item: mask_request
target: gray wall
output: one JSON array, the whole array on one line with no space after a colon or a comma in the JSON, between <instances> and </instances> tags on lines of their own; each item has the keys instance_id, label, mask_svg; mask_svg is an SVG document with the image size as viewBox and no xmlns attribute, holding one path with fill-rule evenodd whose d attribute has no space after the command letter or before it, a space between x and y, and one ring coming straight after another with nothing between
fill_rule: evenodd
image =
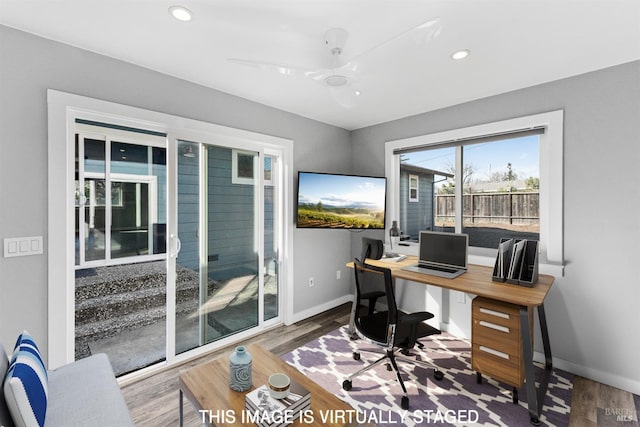
<instances>
[{"instance_id":1,"label":"gray wall","mask_svg":"<svg viewBox=\"0 0 640 427\"><path fill-rule=\"evenodd\" d=\"M640 191L635 170L640 160L640 61L354 131L349 132L126 63L0 26L0 238L41 235L47 240L47 113L46 92L49 88L294 140L295 169L303 170L380 175L384 172L384 141L431 133L559 109L565 110L564 183L564 210L565 276L556 280L546 303L553 355L586 372L587 376L607 382L607 378L639 382L640 341L636 327L640 322L640 271L637 267L637 243L640 239ZM359 251L361 236L383 238L382 230L351 234L336 230L294 230L294 313L304 313L350 293L351 276L343 264ZM47 252L41 256L0 259L0 340L11 345L20 329L27 328L47 351ZM624 208L615 208L608 200L625 200ZM308 287L308 278L314 276L315 287ZM336 271L340 270L343 278L336 280Z\"/></svg>"},{"instance_id":2,"label":"gray wall","mask_svg":"<svg viewBox=\"0 0 640 427\"><path fill-rule=\"evenodd\" d=\"M198 120L290 139L294 141L294 166L301 169L344 173L350 170L350 133L345 130L317 122L136 66L8 28L0 25L0 203L0 238L43 235L47 247L47 88L162 112ZM18 333L25 328L30 331L47 355L47 252L42 255L0 259L0 339L7 345L12 345ZM350 293L350 281L343 275L341 280L336 280L336 269L342 269L350 254L350 238L348 232L294 231L294 313L301 313ZM309 288L308 279L311 275L316 278L315 287Z\"/></svg>"},{"instance_id":3,"label":"gray wall","mask_svg":"<svg viewBox=\"0 0 640 427\"><path fill-rule=\"evenodd\" d=\"M557 279L545 303L553 355L566 362L565 366L592 378L640 393L640 334L637 329L640 324L640 270L638 266L638 243L640 239L640 188L636 171L640 163L640 61L619 66L471 102L354 131L352 137L353 169L355 173L375 174L384 169L384 141L410 137L560 109L564 110L564 181L555 184L564 186L564 251L566 264L565 275ZM356 253L360 243L354 237L352 253ZM623 205L610 202L624 200Z\"/></svg>"}]
</instances>

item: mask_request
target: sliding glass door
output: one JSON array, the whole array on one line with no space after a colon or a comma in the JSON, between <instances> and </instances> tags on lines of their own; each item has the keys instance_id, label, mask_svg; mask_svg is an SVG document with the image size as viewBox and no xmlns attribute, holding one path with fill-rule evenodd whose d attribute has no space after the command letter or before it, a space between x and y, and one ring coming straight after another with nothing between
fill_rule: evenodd
<instances>
[{"instance_id":1,"label":"sliding glass door","mask_svg":"<svg viewBox=\"0 0 640 427\"><path fill-rule=\"evenodd\" d=\"M165 138L161 135L150 135L139 130L116 129L105 123L77 124L75 139L75 279L74 284L75 358L80 359L96 353L107 353L117 376L129 373L166 359L165 331L167 274L165 237L166 213L166 188L167 178Z\"/></svg>"},{"instance_id":2,"label":"sliding glass door","mask_svg":"<svg viewBox=\"0 0 640 427\"><path fill-rule=\"evenodd\" d=\"M177 244L179 251L175 259L176 295L176 326L175 347L178 354L262 325L265 320L279 318L278 279L279 214L280 194L277 190L279 157L275 155L266 156L259 151L244 148L240 149L180 139L177 143Z\"/></svg>"},{"instance_id":3,"label":"sliding glass door","mask_svg":"<svg viewBox=\"0 0 640 427\"><path fill-rule=\"evenodd\" d=\"M264 158L264 277L264 293L263 297L264 305L264 322L279 317L281 304L279 304L280 277L280 259L282 240L282 204L281 159L277 152L267 152Z\"/></svg>"},{"instance_id":4,"label":"sliding glass door","mask_svg":"<svg viewBox=\"0 0 640 427\"><path fill-rule=\"evenodd\" d=\"M144 375L157 365L170 365L212 349L240 340L291 317L292 295L284 291L294 274L290 261L292 244L290 208L284 206L292 187L293 141L54 91L48 91L49 143L49 216L48 321L49 363L53 369L98 352L107 353L117 376L133 373L146 367Z\"/></svg>"},{"instance_id":5,"label":"sliding glass door","mask_svg":"<svg viewBox=\"0 0 640 427\"><path fill-rule=\"evenodd\" d=\"M113 130L103 125L104 134L79 132L76 136L76 225L75 230L76 300L76 359L101 351L109 354L117 375L125 374L233 335L279 321L280 317L279 286L282 199L280 188L280 152L249 147L237 148L178 139L175 145L175 168L168 167L166 137L142 137L135 133ZM175 234L166 243L167 207L175 203ZM168 202L168 182L175 183L177 196ZM175 337L175 354L168 344L167 337ZM175 334L166 317L175 319Z\"/></svg>"}]
</instances>

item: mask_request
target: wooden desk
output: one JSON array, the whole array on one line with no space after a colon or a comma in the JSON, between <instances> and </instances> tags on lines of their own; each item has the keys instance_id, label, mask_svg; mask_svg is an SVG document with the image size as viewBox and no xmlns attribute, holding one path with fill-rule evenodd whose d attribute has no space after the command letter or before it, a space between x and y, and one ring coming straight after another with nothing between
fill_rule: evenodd
<instances>
[{"instance_id":1,"label":"wooden desk","mask_svg":"<svg viewBox=\"0 0 640 427\"><path fill-rule=\"evenodd\" d=\"M248 392L235 392L229 388L229 362L228 357L222 357L184 371L179 376L180 398L180 426L183 426L183 394L191 402L198 411L212 411L211 424L206 412L204 416L205 424L220 426L251 426L255 427L255 423L242 422L242 414L245 408L245 395L256 387L266 383L270 374L278 372L283 372L306 388L311 392L311 409L314 415L313 422L296 420L292 425L319 426L341 426L353 424L335 424L322 422L321 412L336 411L355 411L349 405L308 378L265 348L257 344L250 344L247 348L252 356L252 386Z\"/></svg>"},{"instance_id":2,"label":"wooden desk","mask_svg":"<svg viewBox=\"0 0 640 427\"><path fill-rule=\"evenodd\" d=\"M554 281L554 277L549 275L539 275L537 284L530 288L511 284L492 281L492 268L475 265L469 265L468 271L454 279L450 279L404 270L403 268L417 263L417 257L409 256L405 260L397 262L388 262L381 260L366 260L370 264L391 269L393 279L402 279L410 281L468 293L483 297L516 305L520 307L520 324L522 352L524 360L528 408L532 424L538 425L543 401L545 397L552 368L552 359L545 313L544 308L544 301ZM535 386L535 374L533 362L532 333L529 312L529 308L537 308L545 357L545 367L543 377L537 390ZM353 261L346 265L353 269Z\"/></svg>"}]
</instances>

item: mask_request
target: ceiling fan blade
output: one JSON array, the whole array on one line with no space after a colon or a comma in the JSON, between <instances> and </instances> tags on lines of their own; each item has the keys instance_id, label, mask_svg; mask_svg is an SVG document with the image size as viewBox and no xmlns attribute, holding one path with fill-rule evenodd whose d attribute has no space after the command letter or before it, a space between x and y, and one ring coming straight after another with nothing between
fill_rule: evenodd
<instances>
[{"instance_id":1,"label":"ceiling fan blade","mask_svg":"<svg viewBox=\"0 0 640 427\"><path fill-rule=\"evenodd\" d=\"M309 78L317 82L322 83L330 76L334 74L331 70L323 69L319 69L321 70L310 70L305 72L304 75Z\"/></svg>"},{"instance_id":2,"label":"ceiling fan blade","mask_svg":"<svg viewBox=\"0 0 640 427\"><path fill-rule=\"evenodd\" d=\"M236 58L227 58L230 62L245 66L248 66L271 72L276 72L281 74L290 76L295 75L299 75L307 77L324 86L332 86L331 82L338 78L343 78L345 82L350 79L357 67L356 64L346 64L336 69L324 69L314 70L274 63Z\"/></svg>"},{"instance_id":3,"label":"ceiling fan blade","mask_svg":"<svg viewBox=\"0 0 640 427\"><path fill-rule=\"evenodd\" d=\"M299 67L281 64L259 61L250 60L235 58L227 58L228 61L239 65L248 66L268 71L275 72L285 75L297 75L295 74L305 75L312 70L304 69Z\"/></svg>"},{"instance_id":4,"label":"ceiling fan blade","mask_svg":"<svg viewBox=\"0 0 640 427\"><path fill-rule=\"evenodd\" d=\"M425 36L420 38L426 41L433 40L439 36L442 30L442 27L440 23L440 18L434 17L420 24L406 30L359 53L349 59L345 64L350 64L373 51L398 39L413 32L424 32Z\"/></svg>"}]
</instances>

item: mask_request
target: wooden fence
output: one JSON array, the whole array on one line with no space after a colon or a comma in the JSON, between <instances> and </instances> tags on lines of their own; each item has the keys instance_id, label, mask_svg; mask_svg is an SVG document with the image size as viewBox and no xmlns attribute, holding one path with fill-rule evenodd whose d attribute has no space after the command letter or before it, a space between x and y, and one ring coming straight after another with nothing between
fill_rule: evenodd
<instances>
[{"instance_id":1,"label":"wooden fence","mask_svg":"<svg viewBox=\"0 0 640 427\"><path fill-rule=\"evenodd\" d=\"M463 220L465 224L475 223L480 224L490 223L495 224L530 225L539 225L539 192L501 192L499 193L480 193L463 195ZM436 224L454 223L455 219L455 195L451 194L435 195L436 212L435 216Z\"/></svg>"}]
</instances>

